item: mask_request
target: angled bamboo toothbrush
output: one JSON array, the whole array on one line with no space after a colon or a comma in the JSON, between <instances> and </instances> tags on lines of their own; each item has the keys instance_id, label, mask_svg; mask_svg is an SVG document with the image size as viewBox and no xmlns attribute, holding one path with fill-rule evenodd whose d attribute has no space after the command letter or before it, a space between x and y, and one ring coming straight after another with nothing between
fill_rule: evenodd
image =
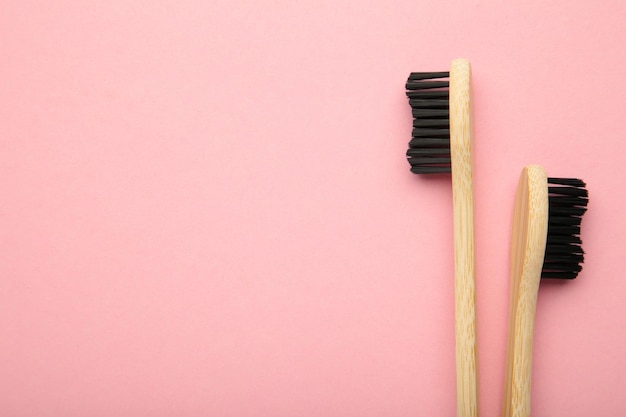
<instances>
[{"instance_id":1,"label":"angled bamboo toothbrush","mask_svg":"<svg viewBox=\"0 0 626 417\"><path fill-rule=\"evenodd\" d=\"M407 155L413 173L420 174L447 173L451 171L453 195L455 311L456 378L457 392L457 417L474 417L478 416L477 383L474 242L472 165L471 142L472 137L471 114L471 70L469 61L462 59L452 60L450 72L433 72L411 73L406 85L407 93L414 117L412 137Z\"/></svg>"},{"instance_id":2,"label":"angled bamboo toothbrush","mask_svg":"<svg viewBox=\"0 0 626 417\"><path fill-rule=\"evenodd\" d=\"M531 409L530 405L532 356L534 322L540 278L552 278L573 279L580 273L583 254L579 235L581 219L586 210L588 195L584 182L578 179L548 178L543 168L537 165L529 165L523 169L518 185L515 203L511 236L510 257L510 297L509 332L504 399L502 417L529 417Z\"/></svg>"}]
</instances>

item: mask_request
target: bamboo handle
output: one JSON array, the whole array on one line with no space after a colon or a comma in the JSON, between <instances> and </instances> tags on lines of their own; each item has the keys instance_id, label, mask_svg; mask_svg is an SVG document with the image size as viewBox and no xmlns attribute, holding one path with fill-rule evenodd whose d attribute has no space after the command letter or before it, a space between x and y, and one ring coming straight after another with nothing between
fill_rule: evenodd
<instances>
[{"instance_id":1,"label":"bamboo handle","mask_svg":"<svg viewBox=\"0 0 626 417\"><path fill-rule=\"evenodd\" d=\"M509 335L504 400L502 417L529 417L531 409L531 378L534 323L538 291L546 247L548 216L548 190L546 173L541 166L531 165L524 168L520 177L516 197L511 235L510 258L510 278L511 284L509 322Z\"/></svg>"},{"instance_id":2,"label":"bamboo handle","mask_svg":"<svg viewBox=\"0 0 626 417\"><path fill-rule=\"evenodd\" d=\"M456 351L457 409L457 417L478 417L477 383L475 289L473 202L471 139L472 134L470 96L471 69L468 60L457 59L451 62L450 75L450 117L451 163L453 195L454 245L455 273L455 329Z\"/></svg>"}]
</instances>

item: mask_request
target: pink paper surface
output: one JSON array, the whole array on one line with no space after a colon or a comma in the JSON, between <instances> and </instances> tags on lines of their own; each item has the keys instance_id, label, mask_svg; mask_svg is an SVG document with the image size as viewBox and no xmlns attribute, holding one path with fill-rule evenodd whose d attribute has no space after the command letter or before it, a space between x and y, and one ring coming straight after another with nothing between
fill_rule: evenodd
<instances>
[{"instance_id":1,"label":"pink paper surface","mask_svg":"<svg viewBox=\"0 0 626 417\"><path fill-rule=\"evenodd\" d=\"M586 263L578 281L543 285L539 293L533 371L533 417L626 416L626 282L622 269L626 244L624 99L626 95L626 3L619 1L586 2L408 1L141 1L111 0L104 2L7 0L0 9L0 416L70 417L75 416L274 416L455 416L451 195L450 181L410 175L404 155L411 130L411 116L403 85L410 71L445 70L454 57L472 60L475 122L475 208L481 416L498 416L502 399L508 310L508 241L515 186L523 165L541 163L552 176L583 177L591 193L589 211L582 222Z\"/></svg>"}]
</instances>

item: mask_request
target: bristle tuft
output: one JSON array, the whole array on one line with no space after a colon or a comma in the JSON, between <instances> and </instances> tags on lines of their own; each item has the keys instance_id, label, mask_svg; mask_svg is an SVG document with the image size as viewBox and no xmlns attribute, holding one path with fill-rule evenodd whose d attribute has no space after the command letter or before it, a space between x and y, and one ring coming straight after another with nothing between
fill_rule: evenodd
<instances>
[{"instance_id":1,"label":"bristle tuft","mask_svg":"<svg viewBox=\"0 0 626 417\"><path fill-rule=\"evenodd\" d=\"M580 226L582 218L587 209L588 199L588 194L585 183L579 179L567 178L548 178L549 217L546 250L542 273L542 278L574 279L582 269L582 264L584 260L584 253L580 236Z\"/></svg>"},{"instance_id":2,"label":"bristle tuft","mask_svg":"<svg viewBox=\"0 0 626 417\"><path fill-rule=\"evenodd\" d=\"M414 118L412 136L407 153L407 159L411 166L411 172L418 174L426 174L447 173L451 172L450 151L449 96L449 72L419 72L410 74L406 84L407 94Z\"/></svg>"}]
</instances>

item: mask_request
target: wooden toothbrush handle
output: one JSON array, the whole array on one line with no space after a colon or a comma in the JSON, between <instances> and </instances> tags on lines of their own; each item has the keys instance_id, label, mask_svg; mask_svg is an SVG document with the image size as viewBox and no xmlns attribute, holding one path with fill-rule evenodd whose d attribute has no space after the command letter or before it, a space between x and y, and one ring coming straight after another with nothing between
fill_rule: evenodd
<instances>
[{"instance_id":1,"label":"wooden toothbrush handle","mask_svg":"<svg viewBox=\"0 0 626 417\"><path fill-rule=\"evenodd\" d=\"M546 245L548 217L548 195L547 178L543 168L536 165L528 165L522 172L517 189L511 236L510 261L511 288L510 297L509 335L504 400L502 417L529 417L531 410L531 379L534 326L537 298Z\"/></svg>"},{"instance_id":2,"label":"wooden toothbrush handle","mask_svg":"<svg viewBox=\"0 0 626 417\"><path fill-rule=\"evenodd\" d=\"M457 410L457 417L478 417L477 382L475 290L474 235L471 136L472 136L470 94L471 71L469 61L462 59L457 59L452 62L450 70L450 117L451 163L453 194L454 244L455 276L455 319Z\"/></svg>"}]
</instances>

